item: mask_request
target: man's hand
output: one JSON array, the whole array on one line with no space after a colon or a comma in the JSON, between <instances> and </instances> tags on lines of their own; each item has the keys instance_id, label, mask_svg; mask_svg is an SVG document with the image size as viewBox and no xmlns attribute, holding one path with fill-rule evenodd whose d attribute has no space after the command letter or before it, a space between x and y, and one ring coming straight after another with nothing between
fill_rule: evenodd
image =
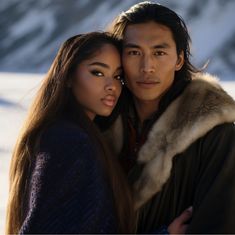
<instances>
[{"instance_id":1,"label":"man's hand","mask_svg":"<svg viewBox=\"0 0 235 235\"><path fill-rule=\"evenodd\" d=\"M188 222L190 218L191 220L193 208L191 207L189 207L189 208L182 212L182 214L173 220L173 222L168 226L168 230L169 234L185 234L186 231L188 226L187 222Z\"/></svg>"}]
</instances>

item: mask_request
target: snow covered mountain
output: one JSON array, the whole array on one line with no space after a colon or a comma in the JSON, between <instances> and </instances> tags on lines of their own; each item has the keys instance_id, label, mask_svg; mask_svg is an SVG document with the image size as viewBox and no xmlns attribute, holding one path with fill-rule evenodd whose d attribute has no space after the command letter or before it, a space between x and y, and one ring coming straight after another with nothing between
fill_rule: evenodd
<instances>
[{"instance_id":1,"label":"snow covered mountain","mask_svg":"<svg viewBox=\"0 0 235 235\"><path fill-rule=\"evenodd\" d=\"M0 27L1 31L0 38L0 71L17 72L26 72L43 73L47 71L61 43L69 37L75 34L96 30L103 30L119 12L128 9L131 5L142 1L132 0L44 0L39 1L33 0L1 0L0 5ZM202 66L206 61L210 61L208 71L213 73L225 80L235 80L235 19L235 0L159 0L158 2L173 9L183 17L187 24L192 38L192 48L193 56L192 61L198 66Z\"/></svg>"}]
</instances>

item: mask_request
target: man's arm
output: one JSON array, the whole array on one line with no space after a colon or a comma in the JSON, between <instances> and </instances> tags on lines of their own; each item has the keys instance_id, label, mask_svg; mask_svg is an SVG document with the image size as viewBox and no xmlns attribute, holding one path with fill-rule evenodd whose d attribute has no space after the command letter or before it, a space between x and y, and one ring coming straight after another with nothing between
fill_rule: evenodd
<instances>
[{"instance_id":1,"label":"man's arm","mask_svg":"<svg viewBox=\"0 0 235 235\"><path fill-rule=\"evenodd\" d=\"M234 224L235 216L235 128L234 124L224 124L214 128L204 137L202 143L201 156L199 160L201 165L200 166L193 206L193 217L186 233L235 233L235 222Z\"/></svg>"}]
</instances>

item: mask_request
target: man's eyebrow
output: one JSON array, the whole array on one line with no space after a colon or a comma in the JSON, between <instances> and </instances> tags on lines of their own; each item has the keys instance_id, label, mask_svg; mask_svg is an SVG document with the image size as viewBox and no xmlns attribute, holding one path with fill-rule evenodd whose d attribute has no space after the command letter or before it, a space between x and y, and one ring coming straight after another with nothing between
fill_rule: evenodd
<instances>
[{"instance_id":1,"label":"man's eyebrow","mask_svg":"<svg viewBox=\"0 0 235 235\"><path fill-rule=\"evenodd\" d=\"M165 43L162 43L152 46L153 49L159 49L168 48L171 46L169 44ZM131 43L127 43L122 46L125 48L140 48L142 47L136 44Z\"/></svg>"},{"instance_id":2,"label":"man's eyebrow","mask_svg":"<svg viewBox=\"0 0 235 235\"><path fill-rule=\"evenodd\" d=\"M101 62L94 62L88 65L90 66L94 66L92 65L100 66L104 68L110 68L109 65L106 64Z\"/></svg>"},{"instance_id":3,"label":"man's eyebrow","mask_svg":"<svg viewBox=\"0 0 235 235\"><path fill-rule=\"evenodd\" d=\"M130 43L125 43L127 44L124 43L123 47L126 48L140 48L140 46L136 44Z\"/></svg>"},{"instance_id":4,"label":"man's eyebrow","mask_svg":"<svg viewBox=\"0 0 235 235\"><path fill-rule=\"evenodd\" d=\"M155 45L151 48L157 49L170 48L170 45L166 43L161 43L157 45Z\"/></svg>"}]
</instances>

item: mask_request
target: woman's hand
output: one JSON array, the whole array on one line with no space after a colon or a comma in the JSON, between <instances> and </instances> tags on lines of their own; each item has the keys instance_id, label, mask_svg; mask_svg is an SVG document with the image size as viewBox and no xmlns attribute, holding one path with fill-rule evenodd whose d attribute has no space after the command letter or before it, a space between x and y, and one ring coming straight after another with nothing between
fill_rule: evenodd
<instances>
[{"instance_id":1,"label":"woman's hand","mask_svg":"<svg viewBox=\"0 0 235 235\"><path fill-rule=\"evenodd\" d=\"M168 230L169 234L185 234L186 231L188 226L187 222L191 219L192 215L192 211L193 211L192 207L189 207L189 208L182 212L182 214L174 219L172 223L168 226Z\"/></svg>"}]
</instances>

